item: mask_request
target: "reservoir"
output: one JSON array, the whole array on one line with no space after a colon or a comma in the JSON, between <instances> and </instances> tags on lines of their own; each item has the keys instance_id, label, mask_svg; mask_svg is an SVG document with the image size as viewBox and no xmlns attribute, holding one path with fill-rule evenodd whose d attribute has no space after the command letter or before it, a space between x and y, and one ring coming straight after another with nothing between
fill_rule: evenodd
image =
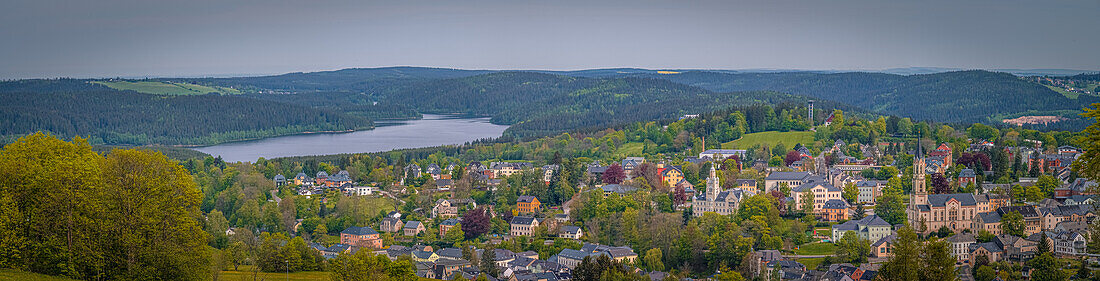
<instances>
[{"instance_id":1,"label":"reservoir","mask_svg":"<svg viewBox=\"0 0 1100 281\"><path fill-rule=\"evenodd\" d=\"M480 139L500 137L508 126L491 124L488 118L466 118L442 115L433 115L423 114L424 119L396 121L375 121L376 129L344 133L307 134L267 138L258 140L227 143L193 149L214 156L221 156L226 162L236 162L241 161L254 162L261 157L268 159L282 157L377 152L400 149L439 146L444 145L459 144Z\"/></svg>"}]
</instances>

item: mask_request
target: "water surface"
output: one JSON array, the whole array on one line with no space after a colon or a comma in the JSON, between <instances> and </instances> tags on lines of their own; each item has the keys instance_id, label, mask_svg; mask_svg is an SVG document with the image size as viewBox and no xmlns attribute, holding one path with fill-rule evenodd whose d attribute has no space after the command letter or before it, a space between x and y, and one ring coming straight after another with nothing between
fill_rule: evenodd
<instances>
[{"instance_id":1,"label":"water surface","mask_svg":"<svg viewBox=\"0 0 1100 281\"><path fill-rule=\"evenodd\" d=\"M424 115L424 119L404 121L376 121L376 129L344 133L308 134L268 138L258 140L229 143L194 149L214 156L220 156L227 162L247 161L253 162L262 157L268 159L279 157L375 152L386 151L397 149L427 147L463 143L479 139L499 137L508 126L491 124L488 118L463 118L440 115Z\"/></svg>"}]
</instances>

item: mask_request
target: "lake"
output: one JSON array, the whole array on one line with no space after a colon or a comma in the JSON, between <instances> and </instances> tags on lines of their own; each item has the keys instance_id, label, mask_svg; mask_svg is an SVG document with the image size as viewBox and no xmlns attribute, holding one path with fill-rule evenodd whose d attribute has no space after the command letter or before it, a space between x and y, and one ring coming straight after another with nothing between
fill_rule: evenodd
<instances>
[{"instance_id":1,"label":"lake","mask_svg":"<svg viewBox=\"0 0 1100 281\"><path fill-rule=\"evenodd\" d=\"M466 118L442 115L431 115L425 114L423 119L402 121L376 121L376 129L344 133L307 134L267 138L259 140L236 142L197 148L195 150L215 156L220 156L227 162L247 161L254 162L261 157L268 159L280 157L322 155L353 153L379 152L400 149L438 146L443 145L460 144L479 139L500 137L508 126L491 124L488 118Z\"/></svg>"}]
</instances>

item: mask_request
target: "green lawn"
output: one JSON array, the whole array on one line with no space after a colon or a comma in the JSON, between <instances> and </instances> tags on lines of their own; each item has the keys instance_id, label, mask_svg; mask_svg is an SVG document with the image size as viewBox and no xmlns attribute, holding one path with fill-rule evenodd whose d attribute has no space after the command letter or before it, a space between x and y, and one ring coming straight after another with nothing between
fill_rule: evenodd
<instances>
[{"instance_id":1,"label":"green lawn","mask_svg":"<svg viewBox=\"0 0 1100 281\"><path fill-rule=\"evenodd\" d=\"M256 276L256 280L298 280L302 281L313 280L330 280L329 272L325 271L308 271L306 272L281 273L271 272L258 272ZM253 280L253 274L251 266L244 265L239 267L239 271L234 271L230 270L226 271L222 271L220 280L234 281Z\"/></svg>"},{"instance_id":2,"label":"green lawn","mask_svg":"<svg viewBox=\"0 0 1100 281\"><path fill-rule=\"evenodd\" d=\"M1067 91L1059 87L1052 86L1048 85L1043 85L1048 88L1065 96L1068 98L1072 99L1076 99L1080 94Z\"/></svg>"},{"instance_id":3,"label":"green lawn","mask_svg":"<svg viewBox=\"0 0 1100 281\"><path fill-rule=\"evenodd\" d=\"M75 280L66 277L62 277L45 275L41 274L24 272L11 269L0 269L0 280L9 280L32 281L64 281Z\"/></svg>"},{"instance_id":4,"label":"green lawn","mask_svg":"<svg viewBox=\"0 0 1100 281\"><path fill-rule=\"evenodd\" d=\"M798 258L800 259L796 259L796 261L805 265L807 270L811 270L815 269L823 262L824 258Z\"/></svg>"},{"instance_id":5,"label":"green lawn","mask_svg":"<svg viewBox=\"0 0 1100 281\"><path fill-rule=\"evenodd\" d=\"M626 143L622 145L615 151L619 154L629 156L641 156L644 148L644 144L640 142L632 142L630 143Z\"/></svg>"},{"instance_id":6,"label":"green lawn","mask_svg":"<svg viewBox=\"0 0 1100 281\"><path fill-rule=\"evenodd\" d=\"M832 243L811 243L809 244L801 245L798 249L794 252L799 255L831 255L835 253L835 245Z\"/></svg>"},{"instance_id":7,"label":"green lawn","mask_svg":"<svg viewBox=\"0 0 1100 281\"><path fill-rule=\"evenodd\" d=\"M242 94L239 90L223 87L218 87L204 86L195 84L151 81L140 81L136 82L124 81L97 81L92 83L103 85L114 89L123 90L132 90L142 93L160 95L200 95L212 92L224 94Z\"/></svg>"},{"instance_id":8,"label":"green lawn","mask_svg":"<svg viewBox=\"0 0 1100 281\"><path fill-rule=\"evenodd\" d=\"M805 146L814 142L813 136L813 132L799 132L795 131L789 132L767 131L769 132L763 132L747 134L740 139L721 144L723 149L747 149L759 144L763 144L773 148L777 143L783 142L788 148L793 148L795 144L801 143Z\"/></svg>"}]
</instances>

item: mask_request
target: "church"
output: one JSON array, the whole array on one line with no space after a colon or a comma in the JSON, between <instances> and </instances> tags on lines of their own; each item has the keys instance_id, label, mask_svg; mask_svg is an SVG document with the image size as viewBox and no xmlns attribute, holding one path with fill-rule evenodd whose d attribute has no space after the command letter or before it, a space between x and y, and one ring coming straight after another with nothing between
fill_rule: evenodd
<instances>
[{"instance_id":1,"label":"church","mask_svg":"<svg viewBox=\"0 0 1100 281\"><path fill-rule=\"evenodd\" d=\"M721 215L729 215L735 213L742 199L755 195L754 193L736 188L722 192L720 183L715 170L714 165L711 165L709 176L706 180L706 193L692 198L692 208L693 216L698 217L702 216L705 212L712 212Z\"/></svg>"},{"instance_id":2,"label":"church","mask_svg":"<svg viewBox=\"0 0 1100 281\"><path fill-rule=\"evenodd\" d=\"M914 160L913 191L909 205L906 211L909 225L922 234L926 234L946 227L956 233L960 233L964 230L971 228L974 217L983 212L989 212L996 209L996 202L992 203L989 197L984 194L977 195L969 193L943 194L928 194L925 176L926 163L918 148L918 153Z\"/></svg>"}]
</instances>

